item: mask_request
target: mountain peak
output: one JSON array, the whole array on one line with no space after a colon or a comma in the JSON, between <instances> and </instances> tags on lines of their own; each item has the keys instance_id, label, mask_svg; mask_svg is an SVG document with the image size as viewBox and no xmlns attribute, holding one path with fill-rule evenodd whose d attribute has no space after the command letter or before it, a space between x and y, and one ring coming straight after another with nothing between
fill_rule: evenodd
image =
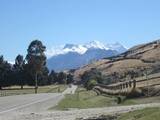
<instances>
[{"instance_id":1,"label":"mountain peak","mask_svg":"<svg viewBox=\"0 0 160 120\"><path fill-rule=\"evenodd\" d=\"M68 44L64 45L63 49L76 47L78 45L72 44Z\"/></svg>"},{"instance_id":2,"label":"mountain peak","mask_svg":"<svg viewBox=\"0 0 160 120\"><path fill-rule=\"evenodd\" d=\"M120 53L124 52L125 50L126 52L126 48L121 45L121 44L117 42L113 44L108 44L106 45L96 40L90 42L89 43L80 45L81 44L66 44L62 46L58 47L54 47L48 50L47 51L46 53L48 57L56 56L56 55L69 53L70 52L74 52L80 54L84 54L87 50L92 49L97 49L110 50L114 50Z\"/></svg>"},{"instance_id":3,"label":"mountain peak","mask_svg":"<svg viewBox=\"0 0 160 120\"><path fill-rule=\"evenodd\" d=\"M120 51L122 53L126 51L127 49L127 48L123 46L123 45L118 42L111 44L108 45L109 49L116 50L116 51Z\"/></svg>"},{"instance_id":4,"label":"mountain peak","mask_svg":"<svg viewBox=\"0 0 160 120\"><path fill-rule=\"evenodd\" d=\"M109 48L105 48L107 47L102 43L96 40L90 42L86 45L84 45L88 48L96 48L103 49L107 49Z\"/></svg>"}]
</instances>

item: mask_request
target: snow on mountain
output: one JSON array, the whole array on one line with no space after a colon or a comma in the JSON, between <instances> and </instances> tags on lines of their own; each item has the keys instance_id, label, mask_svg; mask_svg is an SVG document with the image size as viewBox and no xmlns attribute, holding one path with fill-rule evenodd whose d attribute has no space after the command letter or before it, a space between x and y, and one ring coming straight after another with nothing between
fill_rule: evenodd
<instances>
[{"instance_id":1,"label":"snow on mountain","mask_svg":"<svg viewBox=\"0 0 160 120\"><path fill-rule=\"evenodd\" d=\"M108 45L109 49L119 51L121 53L125 52L125 51L128 49L119 43L117 42L113 44L110 44Z\"/></svg>"},{"instance_id":2,"label":"snow on mountain","mask_svg":"<svg viewBox=\"0 0 160 120\"><path fill-rule=\"evenodd\" d=\"M48 58L53 57L51 56L56 56L61 54L65 54L70 52L74 52L80 54L84 54L87 50L91 49L95 49L110 50L115 50L119 52L119 53L123 53L122 52L126 51L126 48L124 47L120 44L119 43L109 44L106 45L98 41L93 41L91 42L83 45L69 44L68 44L56 47L52 47L52 48L47 50L46 54Z\"/></svg>"},{"instance_id":3,"label":"snow on mountain","mask_svg":"<svg viewBox=\"0 0 160 120\"><path fill-rule=\"evenodd\" d=\"M89 49L92 48L96 48L108 50L109 48L102 43L101 43L98 41L93 41L85 45L84 46Z\"/></svg>"},{"instance_id":4,"label":"snow on mountain","mask_svg":"<svg viewBox=\"0 0 160 120\"><path fill-rule=\"evenodd\" d=\"M82 45L76 45L70 44L66 44L63 49L64 53L69 52L76 52L80 54L84 54L87 50L87 48Z\"/></svg>"},{"instance_id":5,"label":"snow on mountain","mask_svg":"<svg viewBox=\"0 0 160 120\"><path fill-rule=\"evenodd\" d=\"M62 46L56 47L54 47L46 52L47 56L48 56L47 65L49 69L50 70L54 69L56 71L61 71L69 69L75 69L84 65L88 64L93 61L108 57L114 56L123 52L126 50L122 45L118 43L112 44L106 44L108 45L103 44L98 41L93 41L91 42L83 45L67 44Z\"/></svg>"}]
</instances>

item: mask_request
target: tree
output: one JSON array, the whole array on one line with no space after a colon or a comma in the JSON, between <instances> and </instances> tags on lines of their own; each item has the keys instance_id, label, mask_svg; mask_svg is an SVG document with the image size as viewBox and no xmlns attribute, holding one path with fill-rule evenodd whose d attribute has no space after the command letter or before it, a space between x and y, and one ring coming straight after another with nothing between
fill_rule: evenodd
<instances>
[{"instance_id":1,"label":"tree","mask_svg":"<svg viewBox=\"0 0 160 120\"><path fill-rule=\"evenodd\" d=\"M73 75L69 73L68 75L67 73L67 84L69 84L73 82Z\"/></svg>"},{"instance_id":2,"label":"tree","mask_svg":"<svg viewBox=\"0 0 160 120\"><path fill-rule=\"evenodd\" d=\"M49 71L47 67L43 67L41 72L39 73L38 78L38 84L41 85L48 85L48 75Z\"/></svg>"},{"instance_id":3,"label":"tree","mask_svg":"<svg viewBox=\"0 0 160 120\"><path fill-rule=\"evenodd\" d=\"M2 87L11 85L11 80L10 82L11 74L11 66L8 62L3 59L3 56L0 56L0 89L2 89Z\"/></svg>"},{"instance_id":4,"label":"tree","mask_svg":"<svg viewBox=\"0 0 160 120\"><path fill-rule=\"evenodd\" d=\"M42 69L45 67L46 63L46 57L44 53L46 49L46 48L42 43L42 42L38 40L35 40L31 42L27 50L27 52L28 52L26 57L27 63L29 67L30 69L31 67L31 72L34 74L35 78L35 93L37 93L38 85L37 81L38 73L42 72Z\"/></svg>"},{"instance_id":5,"label":"tree","mask_svg":"<svg viewBox=\"0 0 160 120\"><path fill-rule=\"evenodd\" d=\"M17 84L21 86L21 89L23 89L23 85L25 84L24 73L24 68L25 62L22 55L18 55L15 60L14 69L15 78L17 82Z\"/></svg>"},{"instance_id":6,"label":"tree","mask_svg":"<svg viewBox=\"0 0 160 120\"><path fill-rule=\"evenodd\" d=\"M3 82L3 78L4 66L4 60L3 56L0 56L0 89L2 89L2 85L5 84Z\"/></svg>"},{"instance_id":7,"label":"tree","mask_svg":"<svg viewBox=\"0 0 160 120\"><path fill-rule=\"evenodd\" d=\"M58 81L56 81L60 84L66 84L67 80L66 82L67 77L66 73L62 72L61 72L59 73L58 74L58 79L57 77Z\"/></svg>"},{"instance_id":8,"label":"tree","mask_svg":"<svg viewBox=\"0 0 160 120\"><path fill-rule=\"evenodd\" d=\"M97 85L97 81L93 79L88 81L86 86L87 90L89 90L93 89L94 86Z\"/></svg>"},{"instance_id":9,"label":"tree","mask_svg":"<svg viewBox=\"0 0 160 120\"><path fill-rule=\"evenodd\" d=\"M58 77L56 72L55 72L53 69L49 75L48 82L48 84L52 84L57 82L57 77Z\"/></svg>"},{"instance_id":10,"label":"tree","mask_svg":"<svg viewBox=\"0 0 160 120\"><path fill-rule=\"evenodd\" d=\"M89 71L84 72L84 73L81 77L82 81L82 85L83 83L84 87L87 87L88 83L90 80L94 80L98 82L96 83L102 83L103 81L103 77L101 73L101 72L94 68L93 68Z\"/></svg>"}]
</instances>

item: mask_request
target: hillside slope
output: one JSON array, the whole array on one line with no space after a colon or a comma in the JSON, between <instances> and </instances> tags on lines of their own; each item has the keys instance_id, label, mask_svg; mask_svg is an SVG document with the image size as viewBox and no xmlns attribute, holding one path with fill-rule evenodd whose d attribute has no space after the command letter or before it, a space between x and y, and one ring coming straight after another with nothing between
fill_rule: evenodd
<instances>
[{"instance_id":1,"label":"hillside slope","mask_svg":"<svg viewBox=\"0 0 160 120\"><path fill-rule=\"evenodd\" d=\"M145 73L150 74L158 72L160 72L160 40L158 40L145 44L136 46L130 49L124 53L119 55L115 57L105 58L107 59L102 59L93 63L80 68L81 69L77 69L74 73L74 76L75 80L80 80L81 76L83 75L85 71L89 71L93 68L94 68L101 72L104 77L105 80L106 78L106 81L110 79L114 82L122 81L126 80L127 76L135 74L133 75L136 77L143 76L144 74ZM115 78L116 75L116 80Z\"/></svg>"}]
</instances>

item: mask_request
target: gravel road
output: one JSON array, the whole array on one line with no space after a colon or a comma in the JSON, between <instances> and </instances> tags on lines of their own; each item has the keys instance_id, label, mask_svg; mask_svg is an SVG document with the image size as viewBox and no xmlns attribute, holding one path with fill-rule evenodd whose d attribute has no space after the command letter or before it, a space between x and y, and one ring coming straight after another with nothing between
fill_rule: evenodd
<instances>
[{"instance_id":1,"label":"gravel road","mask_svg":"<svg viewBox=\"0 0 160 120\"><path fill-rule=\"evenodd\" d=\"M160 107L160 103L153 103L149 104L145 104L137 105L125 106L109 107L101 108L83 109L79 110L63 111L53 111L37 113L19 113L11 114L7 116L4 116L0 117L0 120L75 120L77 118L82 118L95 117L103 115L112 115L121 113L125 113L131 111L141 109L148 107Z\"/></svg>"},{"instance_id":2,"label":"gravel road","mask_svg":"<svg viewBox=\"0 0 160 120\"><path fill-rule=\"evenodd\" d=\"M35 112L43 112L49 110L47 109L53 106L56 106L60 100L64 97L65 94L74 94L74 93L77 88L77 86L73 85L72 84L70 88L69 86L63 93L46 93L36 94L20 95L12 96L0 97L0 120L1 120L1 115L2 116L8 116L9 113L9 117L12 114L28 113ZM4 119L3 119L2 120L6 120Z\"/></svg>"},{"instance_id":3,"label":"gravel road","mask_svg":"<svg viewBox=\"0 0 160 120\"><path fill-rule=\"evenodd\" d=\"M56 104L57 102L63 98L63 95L56 93L49 93L45 94L39 94L33 95L35 94L26 95L22 95L12 96L4 97L0 98L0 114L5 114L9 112L18 111L16 112L21 111L26 112L28 111L33 112L46 111L49 106L47 105L51 105L51 101L52 101L52 105Z\"/></svg>"},{"instance_id":4,"label":"gravel road","mask_svg":"<svg viewBox=\"0 0 160 120\"><path fill-rule=\"evenodd\" d=\"M47 111L48 108L57 104L64 96L64 94L74 94L75 91L77 87L73 85L62 93L52 93L44 94L30 95L26 95L12 96L4 97L0 98L0 120L74 120L77 118L81 118L96 117L102 115L109 115L114 114L123 113L135 110L142 109L148 107L160 107L160 103L141 104L139 105L122 106L110 107L99 108L85 109L76 110L64 111Z\"/></svg>"}]
</instances>

